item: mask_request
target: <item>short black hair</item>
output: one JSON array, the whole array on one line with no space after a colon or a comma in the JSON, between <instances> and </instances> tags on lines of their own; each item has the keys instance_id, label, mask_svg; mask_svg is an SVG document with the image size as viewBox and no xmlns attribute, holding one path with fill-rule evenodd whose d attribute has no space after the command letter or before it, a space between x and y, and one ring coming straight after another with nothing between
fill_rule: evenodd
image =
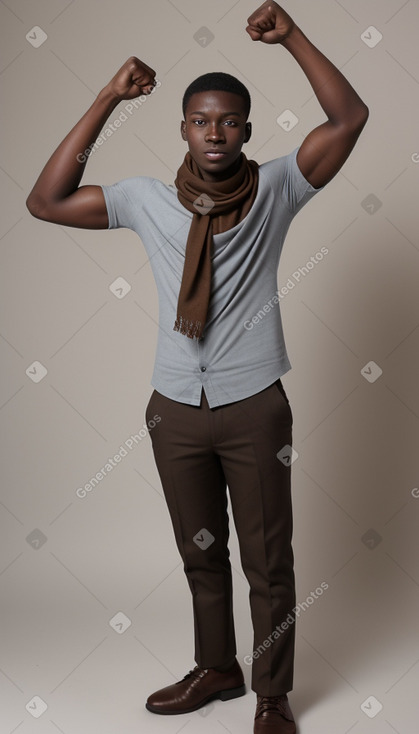
<instances>
[{"instance_id":1,"label":"short black hair","mask_svg":"<svg viewBox=\"0 0 419 734\"><path fill-rule=\"evenodd\" d=\"M242 97L245 103L246 120L250 112L251 102L249 91L241 81L235 77L225 72L210 72L200 76L190 83L184 94L182 102L182 107L184 118L188 103L193 94L208 91L224 91L236 94Z\"/></svg>"}]
</instances>

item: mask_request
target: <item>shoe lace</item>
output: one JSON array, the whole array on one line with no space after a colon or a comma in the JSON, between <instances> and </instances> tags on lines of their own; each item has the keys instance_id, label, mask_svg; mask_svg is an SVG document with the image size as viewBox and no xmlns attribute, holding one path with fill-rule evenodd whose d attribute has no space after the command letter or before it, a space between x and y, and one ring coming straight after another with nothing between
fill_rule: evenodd
<instances>
[{"instance_id":1,"label":"shoe lace","mask_svg":"<svg viewBox=\"0 0 419 734\"><path fill-rule=\"evenodd\" d=\"M289 706L288 699L286 694L282 694L275 696L257 696L257 709L255 718L262 716L265 712L272 711L278 712L286 718L290 720L293 720L292 714Z\"/></svg>"},{"instance_id":2,"label":"shoe lace","mask_svg":"<svg viewBox=\"0 0 419 734\"><path fill-rule=\"evenodd\" d=\"M201 678L207 671L207 669L202 669L198 667L200 666L196 666L186 674L182 680L185 680L192 677L199 678Z\"/></svg>"}]
</instances>

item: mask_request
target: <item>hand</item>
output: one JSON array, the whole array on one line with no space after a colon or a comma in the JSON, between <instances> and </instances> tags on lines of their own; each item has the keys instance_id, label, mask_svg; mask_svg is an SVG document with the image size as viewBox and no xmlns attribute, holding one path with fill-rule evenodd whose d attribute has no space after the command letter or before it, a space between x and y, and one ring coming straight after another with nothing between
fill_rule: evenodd
<instances>
[{"instance_id":1,"label":"hand","mask_svg":"<svg viewBox=\"0 0 419 734\"><path fill-rule=\"evenodd\" d=\"M135 56L131 56L118 71L105 88L105 90L109 92L119 100L132 99L142 94L150 94L155 85L155 76L156 72L150 67Z\"/></svg>"},{"instance_id":2,"label":"hand","mask_svg":"<svg viewBox=\"0 0 419 734\"><path fill-rule=\"evenodd\" d=\"M248 18L248 25L245 29L253 40L258 40L269 44L282 43L290 34L295 27L295 24L291 17L275 1L267 0Z\"/></svg>"}]
</instances>

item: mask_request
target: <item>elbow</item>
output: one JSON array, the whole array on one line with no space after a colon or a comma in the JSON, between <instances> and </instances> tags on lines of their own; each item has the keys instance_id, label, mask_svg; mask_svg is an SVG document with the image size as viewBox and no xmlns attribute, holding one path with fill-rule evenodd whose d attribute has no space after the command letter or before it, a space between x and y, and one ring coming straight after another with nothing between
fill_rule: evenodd
<instances>
[{"instance_id":1,"label":"elbow","mask_svg":"<svg viewBox=\"0 0 419 734\"><path fill-rule=\"evenodd\" d=\"M365 125L369 116L369 108L360 99L359 103L348 106L344 113L343 113L333 121L338 126L342 126L352 131L361 130Z\"/></svg>"},{"instance_id":2,"label":"elbow","mask_svg":"<svg viewBox=\"0 0 419 734\"><path fill-rule=\"evenodd\" d=\"M26 200L26 206L31 215L38 219L44 220L47 219L47 207L45 202L42 197L38 195L31 192Z\"/></svg>"},{"instance_id":3,"label":"elbow","mask_svg":"<svg viewBox=\"0 0 419 734\"><path fill-rule=\"evenodd\" d=\"M343 134L348 135L360 134L366 124L369 117L369 108L362 101L359 105L353 106L342 115L335 119L329 118L335 128L340 130Z\"/></svg>"},{"instance_id":4,"label":"elbow","mask_svg":"<svg viewBox=\"0 0 419 734\"><path fill-rule=\"evenodd\" d=\"M31 215L36 216L34 203L32 198L31 195L29 195L26 200L26 206Z\"/></svg>"},{"instance_id":5,"label":"elbow","mask_svg":"<svg viewBox=\"0 0 419 734\"><path fill-rule=\"evenodd\" d=\"M354 116L354 125L355 129L361 131L366 124L369 117L369 108L363 103L362 103Z\"/></svg>"},{"instance_id":6,"label":"elbow","mask_svg":"<svg viewBox=\"0 0 419 734\"><path fill-rule=\"evenodd\" d=\"M367 122L369 115L369 108L363 104L358 107L351 110L351 112L338 122L337 126L345 136L357 138L361 133Z\"/></svg>"}]
</instances>

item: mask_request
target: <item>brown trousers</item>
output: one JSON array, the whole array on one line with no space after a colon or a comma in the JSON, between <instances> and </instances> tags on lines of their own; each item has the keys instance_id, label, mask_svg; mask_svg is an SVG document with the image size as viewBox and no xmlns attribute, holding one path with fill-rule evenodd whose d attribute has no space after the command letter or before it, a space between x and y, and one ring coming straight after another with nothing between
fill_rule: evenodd
<instances>
[{"instance_id":1,"label":"brown trousers","mask_svg":"<svg viewBox=\"0 0 419 734\"><path fill-rule=\"evenodd\" d=\"M220 667L235 659L236 645L232 605L232 579L228 545L229 531L226 489L228 485L232 512L239 542L242 568L250 586L250 606L254 635L254 646L245 660L252 665L252 689L261 696L279 695L292 690L295 640L295 623L285 623L295 605L294 557L291 543L293 526L291 494L291 467L278 459L276 454L287 444L292 446L292 412L280 378L275 383L248 398L211 409L203 392L200 406L187 405L168 398L154 390L146 409L147 424L157 414L162 418L150 431L154 455L174 530L175 539L184 564L184 570L192 593L195 640L195 661L201 668Z\"/></svg>"}]
</instances>

